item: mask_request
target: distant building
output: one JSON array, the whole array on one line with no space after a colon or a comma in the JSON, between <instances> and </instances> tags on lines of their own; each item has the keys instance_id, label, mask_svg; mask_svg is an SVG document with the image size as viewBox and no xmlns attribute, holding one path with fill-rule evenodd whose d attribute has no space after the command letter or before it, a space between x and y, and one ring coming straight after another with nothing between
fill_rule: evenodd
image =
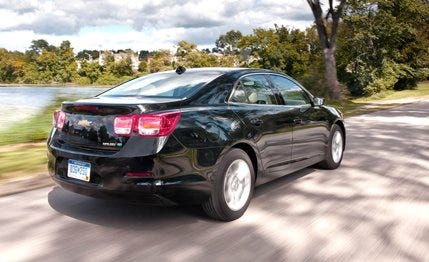
<instances>
[{"instance_id":1,"label":"distant building","mask_svg":"<svg viewBox=\"0 0 429 262\"><path fill-rule=\"evenodd\" d=\"M133 50L120 50L116 51L112 50L108 50L104 51L100 51L100 55L98 59L98 64L102 66L103 64L104 66L106 62L105 60L108 54L113 55L115 63L116 62L118 62L129 57L131 60L131 66L133 71L138 71L139 62L139 58L137 53L132 51Z\"/></svg>"}]
</instances>

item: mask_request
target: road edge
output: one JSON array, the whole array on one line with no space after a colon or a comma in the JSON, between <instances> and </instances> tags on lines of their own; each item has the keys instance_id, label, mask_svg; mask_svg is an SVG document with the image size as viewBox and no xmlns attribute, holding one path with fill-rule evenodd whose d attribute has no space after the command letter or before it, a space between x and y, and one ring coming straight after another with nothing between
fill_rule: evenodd
<instances>
[{"instance_id":1,"label":"road edge","mask_svg":"<svg viewBox=\"0 0 429 262\"><path fill-rule=\"evenodd\" d=\"M55 184L48 174L38 174L28 177L1 182L0 183L0 197L3 197L29 191L46 187L51 186Z\"/></svg>"}]
</instances>

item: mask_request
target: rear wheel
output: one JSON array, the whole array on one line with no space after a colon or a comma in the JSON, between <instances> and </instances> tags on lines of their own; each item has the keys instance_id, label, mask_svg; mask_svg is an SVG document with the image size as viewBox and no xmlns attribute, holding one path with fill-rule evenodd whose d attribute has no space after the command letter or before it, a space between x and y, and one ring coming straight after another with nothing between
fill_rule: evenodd
<instances>
[{"instance_id":1,"label":"rear wheel","mask_svg":"<svg viewBox=\"0 0 429 262\"><path fill-rule=\"evenodd\" d=\"M215 175L214 187L210 199L205 203L202 206L207 215L213 218L225 221L232 221L242 216L246 210L249 204L253 194L255 176L252 163L248 155L243 150L237 149L233 149L227 152L221 161Z\"/></svg>"},{"instance_id":2,"label":"rear wheel","mask_svg":"<svg viewBox=\"0 0 429 262\"><path fill-rule=\"evenodd\" d=\"M329 140L328 145L327 151L325 155L325 159L321 162L318 165L323 168L328 169L335 169L339 167L341 163L343 157L344 145L344 137L343 133L341 129L338 125L335 124L332 128Z\"/></svg>"}]
</instances>

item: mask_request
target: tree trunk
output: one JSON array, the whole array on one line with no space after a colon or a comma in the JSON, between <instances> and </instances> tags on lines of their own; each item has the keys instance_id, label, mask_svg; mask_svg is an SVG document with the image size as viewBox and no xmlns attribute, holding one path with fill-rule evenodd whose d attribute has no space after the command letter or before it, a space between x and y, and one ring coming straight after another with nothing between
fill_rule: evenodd
<instances>
[{"instance_id":1,"label":"tree trunk","mask_svg":"<svg viewBox=\"0 0 429 262\"><path fill-rule=\"evenodd\" d=\"M338 0L339 4L335 9L333 5L334 1L332 0L328 0L329 8L325 16L323 15L323 11L319 0L307 0L308 3L313 13L318 34L324 58L326 87L327 87L329 98L334 99L341 99L341 95L337 76L335 56L337 38L338 36L338 29L340 17L341 17L346 0ZM332 27L328 30L329 23Z\"/></svg>"},{"instance_id":2,"label":"tree trunk","mask_svg":"<svg viewBox=\"0 0 429 262\"><path fill-rule=\"evenodd\" d=\"M323 51L324 56L325 72L325 76L326 84L328 88L328 94L331 99L341 99L341 95L338 81L337 77L337 73L335 55L335 48L324 48Z\"/></svg>"}]
</instances>

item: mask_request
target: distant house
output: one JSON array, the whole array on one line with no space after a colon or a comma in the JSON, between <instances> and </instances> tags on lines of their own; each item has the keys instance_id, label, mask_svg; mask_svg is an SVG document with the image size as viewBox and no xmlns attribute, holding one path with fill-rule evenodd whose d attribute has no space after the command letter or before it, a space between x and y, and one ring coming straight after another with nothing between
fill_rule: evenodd
<instances>
[{"instance_id":1,"label":"distant house","mask_svg":"<svg viewBox=\"0 0 429 262\"><path fill-rule=\"evenodd\" d=\"M99 66L100 65L105 65L106 61L105 60L108 54L113 55L115 63L116 62L118 62L129 57L130 58L132 63L131 62L132 70L134 71L138 71L139 62L139 58L137 53L129 49L125 50L120 50L116 51L112 50L100 51L100 55L98 59Z\"/></svg>"}]
</instances>

